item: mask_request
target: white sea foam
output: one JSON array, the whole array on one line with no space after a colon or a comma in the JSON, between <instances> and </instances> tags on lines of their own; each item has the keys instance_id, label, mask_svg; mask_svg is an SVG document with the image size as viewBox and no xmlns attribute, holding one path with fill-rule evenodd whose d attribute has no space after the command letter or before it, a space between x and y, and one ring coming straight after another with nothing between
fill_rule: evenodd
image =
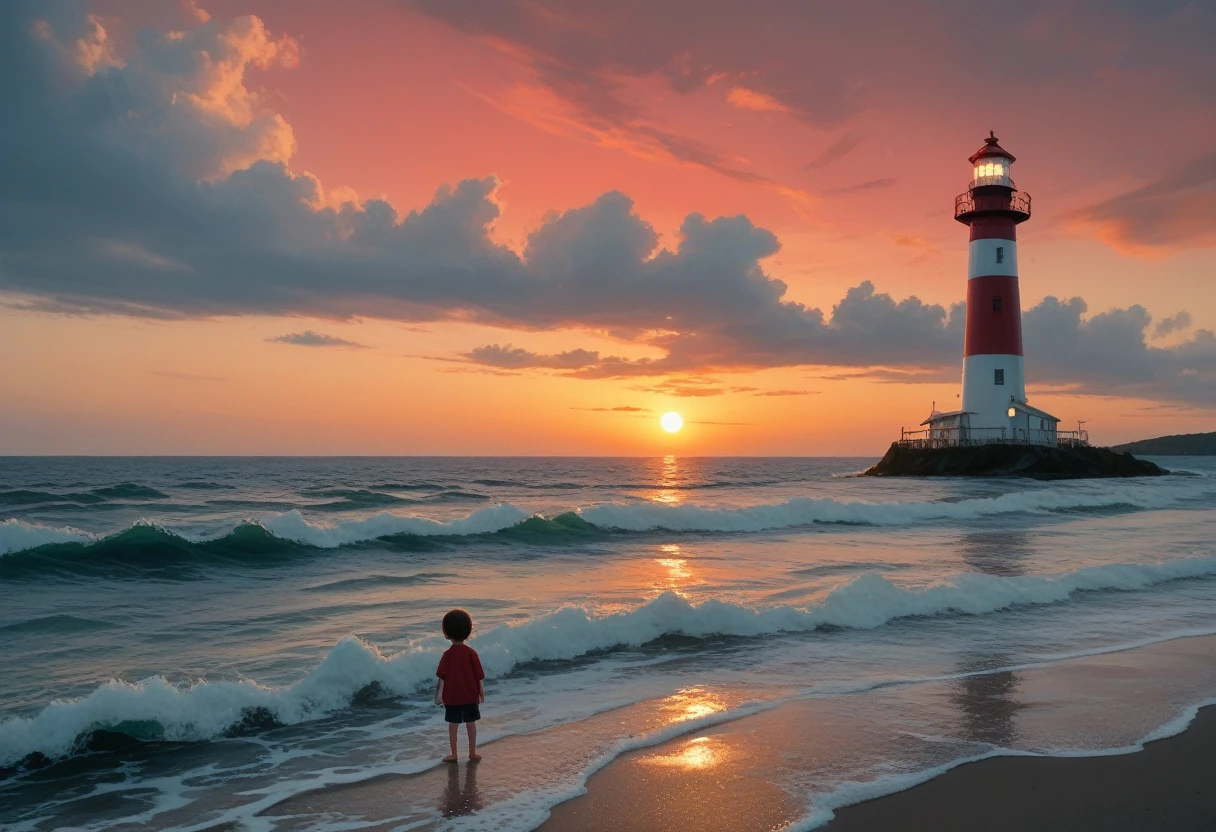
<instances>
[{"instance_id":1,"label":"white sea foam","mask_svg":"<svg viewBox=\"0 0 1216 832\"><path fill-rule=\"evenodd\" d=\"M733 508L710 508L692 504L670 505L657 503L605 504L578 509L578 514L588 522L601 527L633 531L663 529L675 531L744 532L795 527L815 523L852 523L872 525L903 525L935 519L973 519L986 516L1016 513L1039 514L1070 510L1081 510L1123 505L1141 508L1160 508L1172 504L1181 496L1191 496L1174 488L1145 483L1129 484L1121 481L1088 488L1072 486L1013 492L994 497L954 501L915 501L895 502L843 501L827 498L797 497L782 503Z\"/></svg>"},{"instance_id":2,"label":"white sea foam","mask_svg":"<svg viewBox=\"0 0 1216 832\"><path fill-rule=\"evenodd\" d=\"M800 497L778 503L739 507L716 507L687 504L676 506L643 502L600 504L573 509L583 520L601 528L638 532L665 530L680 532L750 532L795 528L816 523L849 523L880 526L899 526L938 520L968 520L1004 514L1042 514L1120 506L1148 509L1174 506L1180 498L1195 498L1195 488L1157 481L1131 483L1122 481L1025 490L993 497L954 501L903 501L881 502ZM363 518L327 523L308 519L298 510L258 517L257 522L277 537L320 548L333 548L398 534L425 536L461 536L499 532L515 526L531 516L529 512L508 502L482 508L464 517L446 521L385 511ZM0 522L0 556L54 542L94 542L102 536L70 527L54 528L13 519ZM196 541L206 538L172 531L177 536ZM160 526L152 520L142 520L149 525Z\"/></svg>"},{"instance_id":3,"label":"white sea foam","mask_svg":"<svg viewBox=\"0 0 1216 832\"><path fill-rule=\"evenodd\" d=\"M811 630L824 625L870 629L897 618L955 613L984 614L1012 606L1056 603L1081 590L1138 590L1165 581L1216 574L1216 557L1169 560L1157 563L1096 565L1053 575L998 576L967 572L928 587L904 587L875 572L861 575L835 588L817 605L806 609L789 606L749 607L712 599L696 604L668 592L633 610L603 616L579 607L568 607L512 625L501 625L474 638L488 677L504 676L523 661L571 659L608 648L642 645L667 634L748 636ZM0 765L13 763L36 751L55 758L70 753L78 737L98 728L123 730L123 725L155 723L160 739L203 740L219 736L252 709L262 709L282 723L299 723L345 708L356 693L374 683L391 693L410 695L430 681L443 641L434 636L397 655L387 656L360 640L350 636L338 643L316 668L294 684L274 689L251 681L201 682L182 687L157 676L137 683L110 681L82 699L54 701L34 717L0 721Z\"/></svg>"},{"instance_id":4,"label":"white sea foam","mask_svg":"<svg viewBox=\"0 0 1216 832\"><path fill-rule=\"evenodd\" d=\"M504 503L482 508L463 518L449 521L440 521L418 516L401 515L385 511L363 519L343 521L329 525L309 521L297 510L261 519L261 524L278 537L323 548L331 548L397 534L406 534L422 536L469 535L496 532L513 526L526 519L530 514L513 505Z\"/></svg>"},{"instance_id":5,"label":"white sea foam","mask_svg":"<svg viewBox=\"0 0 1216 832\"><path fill-rule=\"evenodd\" d=\"M91 542L96 538L89 533L70 527L51 527L38 524L31 524L15 519L0 521L0 555L20 551L54 543L80 542L84 543Z\"/></svg>"}]
</instances>

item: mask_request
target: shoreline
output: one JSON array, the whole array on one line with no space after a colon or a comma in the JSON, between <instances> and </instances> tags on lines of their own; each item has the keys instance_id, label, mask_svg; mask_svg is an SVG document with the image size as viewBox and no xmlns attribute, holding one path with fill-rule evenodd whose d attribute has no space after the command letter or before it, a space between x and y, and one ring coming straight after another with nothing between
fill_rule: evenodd
<instances>
[{"instance_id":1,"label":"shoreline","mask_svg":"<svg viewBox=\"0 0 1216 832\"><path fill-rule=\"evenodd\" d=\"M1216 704L1203 706L1178 734L1145 742L1139 750L1095 756L996 756L963 764L907 789L840 808L823 828L827 832L852 832L892 828L911 830L974 830L977 818L983 818L983 829L1001 832L1036 828L1042 830L1185 830L1216 829Z\"/></svg>"},{"instance_id":2,"label":"shoreline","mask_svg":"<svg viewBox=\"0 0 1216 832\"><path fill-rule=\"evenodd\" d=\"M773 784L720 781L711 792L657 778L642 783L627 774L625 756L588 778L586 794L553 807L548 820L538 828L543 832L602 832L625 828L642 832L663 832L693 828L728 828L740 832L780 829L861 832L884 829L944 832L964 832L981 828L989 832L1020 832L1024 830L1168 830L1175 832L1216 828L1216 704L1201 706L1185 728L1173 735L1146 741L1140 749L1073 756L999 755L962 763L901 790L831 809L825 806L808 817L791 817L792 800Z\"/></svg>"}]
</instances>

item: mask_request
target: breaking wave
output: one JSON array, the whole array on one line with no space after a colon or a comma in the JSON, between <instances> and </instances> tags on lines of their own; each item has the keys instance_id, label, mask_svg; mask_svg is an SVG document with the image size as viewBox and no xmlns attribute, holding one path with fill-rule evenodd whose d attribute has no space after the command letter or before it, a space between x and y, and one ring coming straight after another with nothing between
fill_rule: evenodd
<instances>
[{"instance_id":1,"label":"breaking wave","mask_svg":"<svg viewBox=\"0 0 1216 832\"><path fill-rule=\"evenodd\" d=\"M459 538L491 534L505 534L538 539L627 532L742 533L798 528L815 524L847 524L869 526L900 526L942 520L971 520L1000 515L1131 511L1212 501L1211 493L1118 484L1097 489L1051 488L1009 493L994 497L946 501L873 502L800 497L781 502L736 508L638 502L597 504L550 516L533 515L509 502L489 505L449 521L385 510L362 518L327 523L306 518L298 508L244 522L221 536L190 538L147 520L105 537L70 527L54 527L10 519L0 523L0 577L13 556L36 550L41 557L84 557L116 553L125 545L197 550L240 557L307 547L327 549L384 539ZM449 491L436 495L441 499L482 499L481 495ZM343 492L343 502L369 492Z\"/></svg>"},{"instance_id":2,"label":"breaking wave","mask_svg":"<svg viewBox=\"0 0 1216 832\"><path fill-rule=\"evenodd\" d=\"M529 662L571 660L597 652L644 645L668 635L701 638L724 635L750 637L834 627L868 629L908 617L991 613L1014 606L1062 603L1078 592L1139 590L1168 581L1216 575L1216 557L1199 557L1150 563L1097 565L1051 575L999 576L968 572L920 589L898 585L877 573L866 573L839 585L812 607L775 606L749 607L712 599L696 604L670 592L630 611L605 615L572 605L516 624L499 626L475 635L474 642L489 677L500 677ZM250 681L201 681L181 686L158 676L134 683L112 680L81 699L54 701L35 716L0 721L0 767L11 767L31 758L60 758L92 747L97 735L120 734L138 741L204 741L242 730L303 722L345 709L371 692L399 696L414 695L431 682L437 657L446 645L439 637L428 638L407 651L391 656L352 636L340 641L316 668L293 684L275 688Z\"/></svg>"}]
</instances>

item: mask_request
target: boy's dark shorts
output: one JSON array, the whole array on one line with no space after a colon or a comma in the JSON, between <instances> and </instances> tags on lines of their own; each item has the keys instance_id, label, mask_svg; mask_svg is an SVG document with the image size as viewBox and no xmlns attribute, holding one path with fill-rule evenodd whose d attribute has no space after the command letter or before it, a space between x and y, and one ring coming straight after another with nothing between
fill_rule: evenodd
<instances>
[{"instance_id":1,"label":"boy's dark shorts","mask_svg":"<svg viewBox=\"0 0 1216 832\"><path fill-rule=\"evenodd\" d=\"M474 722L478 721L480 717L479 705L475 703L473 704L459 705L453 705L445 706L445 722L456 724Z\"/></svg>"}]
</instances>

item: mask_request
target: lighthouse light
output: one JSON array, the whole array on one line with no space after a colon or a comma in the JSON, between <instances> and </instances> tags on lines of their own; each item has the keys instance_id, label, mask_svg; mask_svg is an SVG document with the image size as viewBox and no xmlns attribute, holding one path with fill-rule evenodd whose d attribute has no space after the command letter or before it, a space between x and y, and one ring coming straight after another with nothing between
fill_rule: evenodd
<instances>
[{"instance_id":1,"label":"lighthouse light","mask_svg":"<svg viewBox=\"0 0 1216 832\"><path fill-rule=\"evenodd\" d=\"M1008 169L1006 164L1002 162L987 161L976 164L974 170L974 180L976 184L1008 184Z\"/></svg>"}]
</instances>

